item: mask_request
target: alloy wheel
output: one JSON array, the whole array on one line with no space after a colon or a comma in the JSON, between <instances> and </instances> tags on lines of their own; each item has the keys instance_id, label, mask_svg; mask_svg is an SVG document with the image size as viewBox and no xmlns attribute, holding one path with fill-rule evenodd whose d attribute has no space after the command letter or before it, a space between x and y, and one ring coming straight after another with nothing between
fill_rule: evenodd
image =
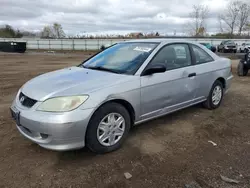
<instances>
[{"instance_id":1,"label":"alloy wheel","mask_svg":"<svg viewBox=\"0 0 250 188\"><path fill-rule=\"evenodd\" d=\"M97 138L100 144L104 146L112 146L116 144L122 137L125 131L125 120L123 116L117 113L110 113L103 118L99 124L97 130Z\"/></svg>"},{"instance_id":2,"label":"alloy wheel","mask_svg":"<svg viewBox=\"0 0 250 188\"><path fill-rule=\"evenodd\" d=\"M222 98L222 88L221 87L217 85L214 89L212 95L212 101L214 105L218 105L220 102Z\"/></svg>"}]
</instances>

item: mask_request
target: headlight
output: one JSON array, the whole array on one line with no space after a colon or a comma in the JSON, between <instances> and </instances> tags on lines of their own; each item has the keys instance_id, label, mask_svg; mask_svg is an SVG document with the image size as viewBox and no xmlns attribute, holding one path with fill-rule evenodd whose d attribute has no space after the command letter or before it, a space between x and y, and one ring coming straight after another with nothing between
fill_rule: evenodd
<instances>
[{"instance_id":1,"label":"headlight","mask_svg":"<svg viewBox=\"0 0 250 188\"><path fill-rule=\"evenodd\" d=\"M77 108L82 104L88 99L88 96L86 95L82 95L84 96L76 96L58 97L49 99L43 102L37 109L38 111L55 112L65 112L73 110Z\"/></svg>"}]
</instances>

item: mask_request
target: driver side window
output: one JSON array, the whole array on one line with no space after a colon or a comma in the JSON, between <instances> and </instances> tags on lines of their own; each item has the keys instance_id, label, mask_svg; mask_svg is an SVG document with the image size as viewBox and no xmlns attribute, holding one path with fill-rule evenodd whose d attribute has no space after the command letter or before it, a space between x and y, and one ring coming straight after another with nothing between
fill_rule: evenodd
<instances>
[{"instance_id":1,"label":"driver side window","mask_svg":"<svg viewBox=\"0 0 250 188\"><path fill-rule=\"evenodd\" d=\"M191 64L191 57L188 45L186 44L172 44L164 47L160 50L152 60L150 64L150 65L157 64L163 64L165 65L167 70L171 70L188 66L192 65Z\"/></svg>"}]
</instances>

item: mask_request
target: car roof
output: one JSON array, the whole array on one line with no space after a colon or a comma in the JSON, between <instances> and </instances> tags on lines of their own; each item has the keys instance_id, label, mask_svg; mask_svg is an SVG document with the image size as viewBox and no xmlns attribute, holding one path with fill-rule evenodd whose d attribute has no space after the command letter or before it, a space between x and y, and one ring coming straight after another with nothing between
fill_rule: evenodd
<instances>
[{"instance_id":1,"label":"car roof","mask_svg":"<svg viewBox=\"0 0 250 188\"><path fill-rule=\"evenodd\" d=\"M194 41L190 41L193 39L190 40L189 38L188 40L182 39L171 39L161 38L158 38L154 39L136 39L132 40L122 41L122 43L136 42L151 43L159 43L163 45L170 43L185 43L194 44L205 50L207 53L215 59L221 58L220 57L211 51L207 49L208 48L204 46L198 42Z\"/></svg>"},{"instance_id":2,"label":"car roof","mask_svg":"<svg viewBox=\"0 0 250 188\"><path fill-rule=\"evenodd\" d=\"M151 43L165 43L163 44L172 43L185 43L196 44L200 44L199 42L191 41L190 39L184 40L186 39L171 39L161 38L157 38L155 39L135 39L124 41L122 41L126 43L133 42L141 42L148 43L146 42Z\"/></svg>"}]
</instances>

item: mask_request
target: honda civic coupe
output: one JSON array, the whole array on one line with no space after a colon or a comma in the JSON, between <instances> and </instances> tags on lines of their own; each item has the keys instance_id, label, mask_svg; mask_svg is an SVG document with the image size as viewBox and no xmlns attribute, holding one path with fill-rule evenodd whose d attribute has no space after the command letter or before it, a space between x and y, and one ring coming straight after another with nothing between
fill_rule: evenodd
<instances>
[{"instance_id":1,"label":"honda civic coupe","mask_svg":"<svg viewBox=\"0 0 250 188\"><path fill-rule=\"evenodd\" d=\"M225 94L229 90L233 76L232 75L231 61L225 58L221 58L202 45L194 42L180 41L170 41L163 39L149 39L143 40L139 39L118 43L96 54L78 65L61 69L38 76L25 83L19 90L10 108L11 114L15 122L17 129L23 136L45 148L60 151L78 149L86 146L95 153L106 153L116 150L122 146L128 135L131 127L141 123L202 102L207 109L215 109L219 107Z\"/></svg>"}]
</instances>

